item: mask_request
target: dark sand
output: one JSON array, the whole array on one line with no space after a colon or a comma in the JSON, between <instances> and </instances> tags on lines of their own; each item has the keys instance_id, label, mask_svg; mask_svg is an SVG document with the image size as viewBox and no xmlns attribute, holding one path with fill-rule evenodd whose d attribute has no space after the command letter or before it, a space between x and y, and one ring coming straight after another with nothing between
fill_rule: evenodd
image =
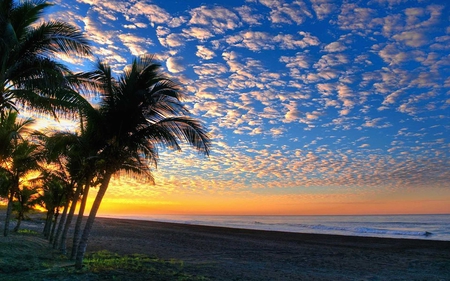
<instances>
[{"instance_id":1,"label":"dark sand","mask_svg":"<svg viewBox=\"0 0 450 281\"><path fill-rule=\"evenodd\" d=\"M162 258L183 260L185 268L191 273L201 275L214 280L450 280L450 241L441 241L355 237L261 231L141 221L97 218L89 240L88 251L107 250L121 254L130 254L139 253Z\"/></svg>"}]
</instances>

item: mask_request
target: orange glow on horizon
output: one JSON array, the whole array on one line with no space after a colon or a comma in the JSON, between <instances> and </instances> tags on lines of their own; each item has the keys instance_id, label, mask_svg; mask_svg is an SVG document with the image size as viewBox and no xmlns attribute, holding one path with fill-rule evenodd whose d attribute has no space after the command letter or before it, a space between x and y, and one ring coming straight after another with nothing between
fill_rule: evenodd
<instances>
[{"instance_id":1,"label":"orange glow on horizon","mask_svg":"<svg viewBox=\"0 0 450 281\"><path fill-rule=\"evenodd\" d=\"M111 198L106 195L102 203L98 215L119 216L171 215L379 215L402 214L450 214L450 196L432 201L415 198L409 199L386 199L334 202L330 200L291 198L283 195L277 196L265 196L250 197L198 195L171 196L165 199L151 199L139 200L131 198Z\"/></svg>"}]
</instances>

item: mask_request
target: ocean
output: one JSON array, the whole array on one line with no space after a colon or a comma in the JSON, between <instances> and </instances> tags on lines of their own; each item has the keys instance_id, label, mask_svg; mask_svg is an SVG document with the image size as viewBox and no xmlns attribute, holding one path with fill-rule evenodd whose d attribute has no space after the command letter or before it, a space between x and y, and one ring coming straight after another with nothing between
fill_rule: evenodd
<instances>
[{"instance_id":1,"label":"ocean","mask_svg":"<svg viewBox=\"0 0 450 281\"><path fill-rule=\"evenodd\" d=\"M450 215L369 215L347 216L203 216L181 215L155 215L153 216L101 216L108 217L177 223L199 225L216 226L247 229L278 231L302 233L331 234L340 235L414 239L439 240L450 241Z\"/></svg>"}]
</instances>

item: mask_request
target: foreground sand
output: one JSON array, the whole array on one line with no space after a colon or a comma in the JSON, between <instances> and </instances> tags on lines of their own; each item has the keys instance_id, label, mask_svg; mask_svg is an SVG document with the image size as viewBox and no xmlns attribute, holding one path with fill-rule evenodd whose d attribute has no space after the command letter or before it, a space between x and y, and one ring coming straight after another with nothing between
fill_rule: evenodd
<instances>
[{"instance_id":1,"label":"foreground sand","mask_svg":"<svg viewBox=\"0 0 450 281\"><path fill-rule=\"evenodd\" d=\"M450 241L435 241L400 239L391 239L303 234L263 231L244 230L225 228L117 219L97 218L89 243L88 251L107 250L121 254L141 253L167 259L182 259L186 266L195 265L195 273L215 280L450 280Z\"/></svg>"}]
</instances>

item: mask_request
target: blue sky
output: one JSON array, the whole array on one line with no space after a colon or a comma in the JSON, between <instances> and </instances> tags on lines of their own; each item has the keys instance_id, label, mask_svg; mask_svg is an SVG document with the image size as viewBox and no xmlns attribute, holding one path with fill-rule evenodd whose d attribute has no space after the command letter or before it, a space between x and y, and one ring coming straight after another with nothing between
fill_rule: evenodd
<instances>
[{"instance_id":1,"label":"blue sky","mask_svg":"<svg viewBox=\"0 0 450 281\"><path fill-rule=\"evenodd\" d=\"M413 212L414 206L421 206L418 211L450 212L450 47L450 4L445 1L429 1L385 0L359 1L304 0L296 1L267 0L229 1L142 1L56 0L47 18L67 21L80 27L91 41L95 55L110 64L118 75L134 56L146 53L155 54L168 74L185 86L188 105L193 115L203 120L211 132L214 144L210 159L197 156L189 149L182 153L163 152L155 174L157 185L149 187L132 179L121 179L109 192L110 200L128 198L138 194L142 207L149 202L160 202L160 207L170 213L170 206L188 204L179 198L217 202L234 202L270 202L272 213L325 213L323 205L354 206L354 213L367 213L379 203L393 212ZM91 61L62 58L76 70L90 70ZM201 212L193 205L187 205L186 212ZM247 213L259 213L256 205ZM306 202L311 206L307 211L301 207ZM271 213L261 206L260 213ZM393 208L404 204L404 209ZM337 208L328 213L339 213Z\"/></svg>"}]
</instances>

